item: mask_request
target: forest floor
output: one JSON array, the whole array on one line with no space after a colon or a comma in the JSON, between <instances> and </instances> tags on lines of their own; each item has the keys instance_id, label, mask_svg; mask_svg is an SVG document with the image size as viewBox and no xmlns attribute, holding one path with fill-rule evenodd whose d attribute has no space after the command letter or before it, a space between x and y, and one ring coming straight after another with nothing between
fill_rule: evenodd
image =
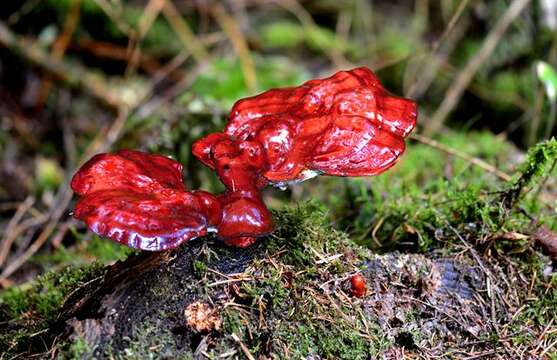
<instances>
[{"instance_id":1,"label":"forest floor","mask_svg":"<svg viewBox=\"0 0 557 360\"><path fill-rule=\"evenodd\" d=\"M557 60L557 36L545 21L543 9L526 0L460 1L238 1L220 2L85 0L29 0L0 6L0 335L0 359L31 358L173 358L440 359L557 359L557 148L553 91L557 86L557 76L541 76L536 70L541 59L554 68ZM421 113L402 160L387 173L371 178L316 178L285 190L265 189L265 201L273 210L278 229L246 250L227 248L211 237L197 239L173 251L156 254L141 253L96 236L70 215L75 201L68 183L76 169L95 153L131 148L170 156L184 165L186 187L219 193L223 188L215 176L191 156L192 141L224 127L227 113L235 100L270 88L294 85L359 65L369 66L391 92L416 99ZM354 296L351 279L359 274L367 283L363 297Z\"/></svg>"},{"instance_id":2,"label":"forest floor","mask_svg":"<svg viewBox=\"0 0 557 360\"><path fill-rule=\"evenodd\" d=\"M557 332L554 324L557 290L553 272L556 236L542 221L529 215L539 200L531 201L541 178L545 179L557 152L555 140L534 148L519 167L520 171L498 191L485 192L486 183L472 190L478 176L460 175L461 192L445 181L438 181L434 166L423 167L423 173L416 173L415 167L402 165L388 178L347 180L357 215L350 220L355 228L361 215L370 210L377 220L363 237L388 245L372 250L357 244L353 235L334 229L326 208L317 202L301 203L275 212L278 230L248 250L227 248L209 238L199 239L174 251L157 254L131 254L127 259L105 267L98 263L51 272L30 283L7 290L0 299L0 310L3 332L0 343L6 355L31 354L47 357L87 358L91 356L137 359L149 356L157 358L290 357L355 359L360 358L402 358L475 357L542 358L554 356ZM458 174L484 173L484 178L500 184L496 177L456 157L450 160ZM412 170L411 184L418 178L438 182L426 197L421 189L414 194L405 181L407 168ZM356 273L364 277L367 291L362 298L353 296L350 280ZM404 161L430 153L430 160L438 150L418 144ZM328 179L318 186L328 186L337 179ZM315 185L298 191L316 191ZM79 256L69 249L66 257ZM518 156L506 150L503 156ZM485 143L493 150L493 139Z\"/></svg>"}]
</instances>

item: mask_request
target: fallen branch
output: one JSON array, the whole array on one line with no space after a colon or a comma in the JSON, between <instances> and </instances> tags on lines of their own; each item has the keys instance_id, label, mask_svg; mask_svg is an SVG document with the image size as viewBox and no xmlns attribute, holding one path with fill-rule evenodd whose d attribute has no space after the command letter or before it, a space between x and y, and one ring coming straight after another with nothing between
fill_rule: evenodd
<instances>
[{"instance_id":1,"label":"fallen branch","mask_svg":"<svg viewBox=\"0 0 557 360\"><path fill-rule=\"evenodd\" d=\"M502 180L506 181L510 181L512 178L512 176L498 169L494 166L480 159L459 151L455 149L442 144L437 141L430 138L426 136L417 134L411 134L409 138L442 151L448 154L456 156L463 159L468 162L485 170L494 174Z\"/></svg>"},{"instance_id":2,"label":"fallen branch","mask_svg":"<svg viewBox=\"0 0 557 360\"><path fill-rule=\"evenodd\" d=\"M478 52L474 55L458 75L455 80L449 88L443 101L428 123L426 129L426 134L429 135L439 130L460 99L466 89L479 69L492 53L495 49L504 34L513 21L522 11L531 0L514 0L487 36Z\"/></svg>"},{"instance_id":3,"label":"fallen branch","mask_svg":"<svg viewBox=\"0 0 557 360\"><path fill-rule=\"evenodd\" d=\"M62 82L67 86L80 90L83 90L103 103L112 109L117 109L127 105L123 98L114 93L105 83L99 75L91 73L82 67L74 64L70 64L54 58L44 51L33 41L16 35L8 28L4 22L0 21L0 46L8 48L12 52L20 56L54 78Z\"/></svg>"}]
</instances>

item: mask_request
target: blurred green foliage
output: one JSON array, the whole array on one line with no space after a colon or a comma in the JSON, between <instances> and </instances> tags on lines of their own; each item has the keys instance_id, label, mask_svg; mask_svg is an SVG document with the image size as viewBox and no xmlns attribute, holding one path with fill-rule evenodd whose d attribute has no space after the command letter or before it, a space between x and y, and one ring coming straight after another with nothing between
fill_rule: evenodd
<instances>
[{"instance_id":1,"label":"blurred green foliage","mask_svg":"<svg viewBox=\"0 0 557 360\"><path fill-rule=\"evenodd\" d=\"M330 206L334 222L342 229L348 231L355 240L370 247L383 251L395 249L404 249L408 251L426 251L441 245L448 238L454 238L454 231L464 234L472 234L473 239L481 239L495 233L510 231L528 231L531 220L519 213L511 214L500 205L500 192L514 188L514 182L507 184L498 179L492 174L458 157L452 156L422 144L411 144L401 162L390 171L377 177L357 179L324 179L313 185L302 185L308 196L320 197ZM477 133L470 132L465 134L458 133L440 137L441 143L470 155L487 160L502 169L512 171L519 166L517 148L487 132ZM528 160L522 165L520 174L529 177L528 183L539 183L548 176L557 176L557 170L550 166L556 158L553 141L533 149ZM527 196L520 205L537 216L538 220L556 228L554 213L540 210L544 207L536 196Z\"/></svg>"},{"instance_id":2,"label":"blurred green foliage","mask_svg":"<svg viewBox=\"0 0 557 360\"><path fill-rule=\"evenodd\" d=\"M353 55L362 54L358 47L355 43L339 38L335 32L330 29L316 25L308 26L304 26L294 22L280 20L278 21L262 25L259 31L260 41L263 48L274 49L289 49L304 46L314 51L323 53L332 50Z\"/></svg>"},{"instance_id":3,"label":"blurred green foliage","mask_svg":"<svg viewBox=\"0 0 557 360\"><path fill-rule=\"evenodd\" d=\"M221 58L213 61L208 67L195 81L192 85L191 90L183 95L182 99L189 103L190 110L211 112L215 108L225 112L239 99L247 96L254 95L248 92L244 79L240 63L236 58ZM309 73L292 63L287 57L261 57L255 56L255 65L257 80L257 93L272 88L297 85L309 79ZM197 101L191 102L192 92Z\"/></svg>"},{"instance_id":4,"label":"blurred green foliage","mask_svg":"<svg viewBox=\"0 0 557 360\"><path fill-rule=\"evenodd\" d=\"M46 190L54 190L63 183L64 175L63 170L60 166L56 161L52 159L44 158L41 157L36 159L35 163L35 187L38 192L42 192Z\"/></svg>"},{"instance_id":5,"label":"blurred green foliage","mask_svg":"<svg viewBox=\"0 0 557 360\"><path fill-rule=\"evenodd\" d=\"M555 102L557 99L557 73L553 67L549 64L543 61L538 61L536 64L536 71L539 79L543 84L545 88L548 97L550 101Z\"/></svg>"}]
</instances>

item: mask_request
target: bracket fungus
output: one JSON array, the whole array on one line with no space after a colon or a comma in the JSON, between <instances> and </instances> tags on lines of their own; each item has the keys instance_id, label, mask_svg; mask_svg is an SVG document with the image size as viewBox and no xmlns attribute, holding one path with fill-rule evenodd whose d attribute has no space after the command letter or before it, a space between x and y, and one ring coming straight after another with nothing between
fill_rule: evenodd
<instances>
[{"instance_id":1,"label":"bracket fungus","mask_svg":"<svg viewBox=\"0 0 557 360\"><path fill-rule=\"evenodd\" d=\"M253 243L256 238L270 233L273 229L272 216L262 200L261 190L268 185L283 187L320 175L349 176L366 176L380 174L392 166L405 149L404 139L415 126L417 117L417 107L413 101L391 95L381 85L377 77L367 68L361 67L348 71L341 71L326 79L311 80L297 87L272 89L258 95L240 100L232 108L227 126L223 132L211 134L195 142L192 148L193 154L203 163L215 171L226 188L225 192L217 196L204 191L188 191L182 181L182 167L178 162L163 156L128 150L96 155L78 170L72 180L72 189L80 197L75 207L74 217L84 221L93 232L134 248L157 251L176 247L186 241L213 232L228 245L246 247Z\"/></svg>"}]
</instances>

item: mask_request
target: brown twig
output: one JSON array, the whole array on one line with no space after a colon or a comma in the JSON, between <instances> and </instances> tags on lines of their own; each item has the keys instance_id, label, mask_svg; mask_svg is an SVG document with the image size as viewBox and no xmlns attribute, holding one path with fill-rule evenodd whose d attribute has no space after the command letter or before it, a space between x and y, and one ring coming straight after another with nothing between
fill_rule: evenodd
<instances>
[{"instance_id":1,"label":"brown twig","mask_svg":"<svg viewBox=\"0 0 557 360\"><path fill-rule=\"evenodd\" d=\"M93 55L93 56L121 61L128 61L130 55L128 48L114 43L88 39L77 39L74 43L70 44L70 48L79 51L85 51ZM150 75L155 74L167 65L160 62L155 56L140 52L137 66ZM204 45L209 46L227 39L221 32L215 32L203 36L199 36L199 39ZM178 81L184 76L176 69L176 73L169 74L173 81ZM187 48L177 55L181 57L185 54L190 54Z\"/></svg>"},{"instance_id":2,"label":"brown twig","mask_svg":"<svg viewBox=\"0 0 557 360\"><path fill-rule=\"evenodd\" d=\"M0 281L3 281L17 270L33 255L42 247L56 227L72 197L71 191L69 191L69 187L65 188L61 187L57 199L54 203L56 206L51 207L49 214L50 221L40 235L22 255L7 265L0 275Z\"/></svg>"},{"instance_id":3,"label":"brown twig","mask_svg":"<svg viewBox=\"0 0 557 360\"><path fill-rule=\"evenodd\" d=\"M126 69L126 75L133 73L137 68L139 61L141 58L141 42L160 13L165 4L165 0L150 0L145 8L139 21L137 34L130 40L132 47L131 56L128 57L128 65Z\"/></svg>"},{"instance_id":4,"label":"brown twig","mask_svg":"<svg viewBox=\"0 0 557 360\"><path fill-rule=\"evenodd\" d=\"M33 205L35 201L34 197L29 196L18 206L14 215L9 222L4 232L4 235L0 243L1 244L0 253L0 266L2 266L17 235L16 228L22 219L25 214Z\"/></svg>"},{"instance_id":5,"label":"brown twig","mask_svg":"<svg viewBox=\"0 0 557 360\"><path fill-rule=\"evenodd\" d=\"M184 46L192 55L198 63L204 63L209 57L209 55L203 44L199 41L185 20L183 19L171 0L166 0L162 10L165 17L178 36Z\"/></svg>"},{"instance_id":6,"label":"brown twig","mask_svg":"<svg viewBox=\"0 0 557 360\"><path fill-rule=\"evenodd\" d=\"M247 347L234 332L233 334L232 332L231 336L234 341L239 345L241 349L244 354L248 359L249 360L255 360L255 357L252 355Z\"/></svg>"},{"instance_id":7,"label":"brown twig","mask_svg":"<svg viewBox=\"0 0 557 360\"><path fill-rule=\"evenodd\" d=\"M109 17L119 30L129 38L134 38L135 29L133 28L124 20L121 6L117 8L112 5L117 3L115 2L109 2L106 0L94 0L95 2L101 9Z\"/></svg>"},{"instance_id":8,"label":"brown twig","mask_svg":"<svg viewBox=\"0 0 557 360\"><path fill-rule=\"evenodd\" d=\"M469 24L469 21L461 21L452 27L450 32L446 30L441 37L442 40L438 40L429 54L424 54L425 58L412 68L409 63L408 70L413 69L412 76L414 81L407 88L404 95L411 98L420 98L428 89L434 81L438 73L447 63L449 57L465 34Z\"/></svg>"},{"instance_id":9,"label":"brown twig","mask_svg":"<svg viewBox=\"0 0 557 360\"><path fill-rule=\"evenodd\" d=\"M70 44L69 48L73 50L84 51L96 57L111 59L121 61L127 61L130 57L129 52L127 47L116 44L115 43L100 41L92 39L81 38ZM162 65L154 57L140 53L140 54L137 60L137 65L149 74L156 72Z\"/></svg>"},{"instance_id":10,"label":"brown twig","mask_svg":"<svg viewBox=\"0 0 557 360\"><path fill-rule=\"evenodd\" d=\"M498 169L494 166L480 159L459 151L455 149L442 144L435 140L423 135L417 134L412 134L408 137L410 138L424 144L444 152L451 155L456 156L463 159L468 162L485 170L492 173L502 180L505 181L510 181L512 178L512 176Z\"/></svg>"},{"instance_id":11,"label":"brown twig","mask_svg":"<svg viewBox=\"0 0 557 360\"><path fill-rule=\"evenodd\" d=\"M435 52L445 40L449 36L464 12L470 1L471 0L461 0L457 8L454 13L451 17L448 23L441 36L436 41L433 46L433 51Z\"/></svg>"},{"instance_id":12,"label":"brown twig","mask_svg":"<svg viewBox=\"0 0 557 360\"><path fill-rule=\"evenodd\" d=\"M63 31L53 44L51 54L51 58L55 61L60 61L63 57L74 33L80 18L80 12L81 0L72 0L68 12L64 25ZM50 91L52 84L52 78L47 75L44 79L38 94L36 103L36 107L42 107L46 100Z\"/></svg>"},{"instance_id":13,"label":"brown twig","mask_svg":"<svg viewBox=\"0 0 557 360\"><path fill-rule=\"evenodd\" d=\"M249 50L247 42L240 29L235 19L229 15L224 7L221 3L216 2L212 9L212 13L219 25L230 40L239 59L246 86L249 92L253 93L255 91L257 83L256 72L255 66Z\"/></svg>"},{"instance_id":14,"label":"brown twig","mask_svg":"<svg viewBox=\"0 0 557 360\"><path fill-rule=\"evenodd\" d=\"M78 89L83 89L88 93L113 109L117 109L125 104L122 98L111 91L99 75L93 74L79 66L68 64L62 61L58 61L53 59L46 53L33 41L17 36L6 26L4 22L0 21L0 45L9 49L14 53L19 55L28 61L55 78L60 80L68 86Z\"/></svg>"},{"instance_id":15,"label":"brown twig","mask_svg":"<svg viewBox=\"0 0 557 360\"><path fill-rule=\"evenodd\" d=\"M522 11L531 0L514 0L489 33L478 51L458 74L455 80L449 88L444 99L435 113L430 119L425 130L427 136L439 130L460 99L466 89L479 69L495 49L500 40L512 22Z\"/></svg>"}]
</instances>

